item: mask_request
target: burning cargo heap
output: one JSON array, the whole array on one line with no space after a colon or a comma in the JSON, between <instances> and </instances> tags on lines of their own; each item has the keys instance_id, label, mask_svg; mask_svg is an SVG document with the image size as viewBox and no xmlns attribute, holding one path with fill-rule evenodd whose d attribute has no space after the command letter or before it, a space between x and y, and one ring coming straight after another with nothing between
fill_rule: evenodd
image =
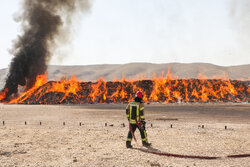
<instances>
[{"instance_id":1,"label":"burning cargo heap","mask_svg":"<svg viewBox=\"0 0 250 167\"><path fill-rule=\"evenodd\" d=\"M134 98L134 93L139 90L144 92L144 102L163 102L167 103L184 102L238 102L246 102L250 96L250 87L246 87L246 82L236 80L216 79L173 79L169 74L165 77L158 77L153 79L129 81L124 79L119 81L113 81L105 82L102 78L96 82L81 82L72 76L71 80L51 81L47 82L46 75L39 75L34 86L17 98L11 100L7 103L32 104L66 104L70 103L74 104L89 103L126 103Z\"/></svg>"}]
</instances>

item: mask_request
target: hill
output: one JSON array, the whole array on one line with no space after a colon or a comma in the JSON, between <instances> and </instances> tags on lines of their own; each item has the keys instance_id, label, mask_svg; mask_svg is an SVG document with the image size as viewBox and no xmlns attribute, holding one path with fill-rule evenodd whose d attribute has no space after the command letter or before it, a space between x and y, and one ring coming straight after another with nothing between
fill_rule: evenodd
<instances>
[{"instance_id":1,"label":"hill","mask_svg":"<svg viewBox=\"0 0 250 167\"><path fill-rule=\"evenodd\" d=\"M162 71L164 71L164 76L170 69L170 74L174 77L178 76L178 78L197 78L200 73L208 78L212 78L215 76L219 78L226 76L231 79L242 79L246 80L250 78L250 74L249 73L250 69L250 65L229 66L225 67L206 63L191 63L189 64L179 63L157 64L145 63L128 63L130 64L98 65L94 65L72 66L62 66L52 65L48 67L48 80L60 80L64 76L69 79L74 74L79 80L88 81L93 81L97 80L102 76L105 81L111 81L116 78L116 79L120 79L124 76L128 79L133 79L137 78L137 74L142 75L147 78L152 78L154 73L158 76L162 74ZM0 87L3 87L5 79L7 75L8 69L0 69Z\"/></svg>"}]
</instances>

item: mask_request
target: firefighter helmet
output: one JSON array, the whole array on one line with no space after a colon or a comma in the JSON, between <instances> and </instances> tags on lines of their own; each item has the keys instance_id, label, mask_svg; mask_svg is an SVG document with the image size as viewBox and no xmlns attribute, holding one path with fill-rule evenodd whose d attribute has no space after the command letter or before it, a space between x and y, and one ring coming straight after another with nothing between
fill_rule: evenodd
<instances>
[{"instance_id":1,"label":"firefighter helmet","mask_svg":"<svg viewBox=\"0 0 250 167\"><path fill-rule=\"evenodd\" d=\"M143 93L141 91L137 91L135 97L141 98L142 100L143 96Z\"/></svg>"}]
</instances>

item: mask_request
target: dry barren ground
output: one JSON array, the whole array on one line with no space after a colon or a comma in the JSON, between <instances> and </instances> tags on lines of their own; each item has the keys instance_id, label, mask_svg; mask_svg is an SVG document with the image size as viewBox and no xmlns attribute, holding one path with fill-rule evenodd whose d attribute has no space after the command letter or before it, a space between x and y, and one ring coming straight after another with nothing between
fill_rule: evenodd
<instances>
[{"instance_id":1,"label":"dry barren ground","mask_svg":"<svg viewBox=\"0 0 250 167\"><path fill-rule=\"evenodd\" d=\"M189 155L218 156L223 158L212 160L190 159L156 155L144 152L138 149L125 149L125 142L128 130L127 122L124 111L125 104L99 104L93 105L88 104L84 105L0 105L0 166L144 166L173 166L190 166L250 166L250 157L233 159L224 157L231 154L241 154L250 153L250 104L150 104L145 106L146 110L147 130L149 141L153 143L153 147L162 152ZM134 148L141 148L140 136L138 131L135 132L138 143L132 142Z\"/></svg>"}]
</instances>

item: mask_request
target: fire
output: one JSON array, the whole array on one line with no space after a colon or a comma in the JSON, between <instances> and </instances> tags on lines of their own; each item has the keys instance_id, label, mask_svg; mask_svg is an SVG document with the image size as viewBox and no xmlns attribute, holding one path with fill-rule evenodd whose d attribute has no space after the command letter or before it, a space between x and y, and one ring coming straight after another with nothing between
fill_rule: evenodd
<instances>
[{"instance_id":1,"label":"fire","mask_svg":"<svg viewBox=\"0 0 250 167\"><path fill-rule=\"evenodd\" d=\"M164 73L158 77L154 75L153 79L146 79L143 75L141 80L128 80L123 76L122 80L106 81L101 77L97 82L82 82L77 80L74 76L69 80L63 79L60 81L51 81L47 82L47 74L37 76L35 85L30 89L26 91L17 98L10 101L9 103L42 104L80 103L109 103L113 102L118 103L124 103L133 100L135 92L140 90L140 91L144 92L143 102L163 102L167 103L178 102L237 102L246 101L250 94L250 88L245 86L242 81L234 81L227 79L209 79L199 73L198 79L179 79L170 75L170 71L164 76ZM0 93L0 100L5 98L7 90Z\"/></svg>"},{"instance_id":2,"label":"fire","mask_svg":"<svg viewBox=\"0 0 250 167\"><path fill-rule=\"evenodd\" d=\"M101 77L99 81L91 86L91 91L89 95L90 99L91 97L92 102L96 102L100 101L100 103L104 103L106 100L107 94L106 83L107 85L106 81L104 81L102 77Z\"/></svg>"},{"instance_id":3,"label":"fire","mask_svg":"<svg viewBox=\"0 0 250 167\"><path fill-rule=\"evenodd\" d=\"M121 99L123 99L127 97L127 93L124 89L124 87L123 87L120 85L119 85L116 90L116 92L114 92L111 96L114 100L114 102L118 102L119 101L118 97L120 96Z\"/></svg>"},{"instance_id":4,"label":"fire","mask_svg":"<svg viewBox=\"0 0 250 167\"><path fill-rule=\"evenodd\" d=\"M45 75L39 75L36 77L36 81L33 87L25 92L20 96L19 97L14 99L9 102L10 104L17 103L20 101L24 101L25 100L30 96L32 96L33 92L38 88L43 85L47 82L47 73L43 74Z\"/></svg>"},{"instance_id":5,"label":"fire","mask_svg":"<svg viewBox=\"0 0 250 167\"><path fill-rule=\"evenodd\" d=\"M8 91L8 89L6 88L1 92L0 93L0 100L1 102L4 98L5 100L6 94Z\"/></svg>"}]
</instances>

